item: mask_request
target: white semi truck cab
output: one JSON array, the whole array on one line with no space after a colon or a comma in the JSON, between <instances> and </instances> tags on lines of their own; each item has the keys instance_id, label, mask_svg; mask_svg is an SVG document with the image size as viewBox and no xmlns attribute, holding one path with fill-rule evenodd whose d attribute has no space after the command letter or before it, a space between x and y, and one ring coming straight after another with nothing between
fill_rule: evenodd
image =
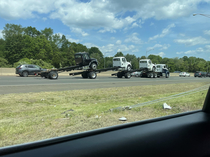
<instances>
[{"instance_id":1,"label":"white semi truck cab","mask_svg":"<svg viewBox=\"0 0 210 157\"><path fill-rule=\"evenodd\" d=\"M152 63L153 62L149 59L141 59L139 62L139 69L143 69L142 70L144 69L150 72L155 72L156 68L156 65Z\"/></svg>"},{"instance_id":2,"label":"white semi truck cab","mask_svg":"<svg viewBox=\"0 0 210 157\"><path fill-rule=\"evenodd\" d=\"M132 66L130 62L127 62L126 58L124 57L114 57L113 60L113 67L120 67L118 66L122 67L118 69L120 70L125 70L130 71Z\"/></svg>"}]
</instances>

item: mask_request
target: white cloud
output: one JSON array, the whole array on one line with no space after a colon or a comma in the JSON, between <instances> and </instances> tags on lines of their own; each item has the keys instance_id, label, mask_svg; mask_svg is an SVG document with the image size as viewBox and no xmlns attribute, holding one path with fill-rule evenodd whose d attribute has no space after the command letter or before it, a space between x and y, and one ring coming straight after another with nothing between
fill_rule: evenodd
<instances>
[{"instance_id":1,"label":"white cloud","mask_svg":"<svg viewBox=\"0 0 210 157\"><path fill-rule=\"evenodd\" d=\"M89 34L83 31L81 30L83 29L77 28L71 28L71 31L75 33L81 34L83 36L88 36Z\"/></svg>"},{"instance_id":2,"label":"white cloud","mask_svg":"<svg viewBox=\"0 0 210 157\"><path fill-rule=\"evenodd\" d=\"M209 44L210 42L210 41L200 36L198 37L197 37L186 39L178 39L174 40L174 42L187 45L188 46L192 46L200 44Z\"/></svg>"},{"instance_id":3,"label":"white cloud","mask_svg":"<svg viewBox=\"0 0 210 157\"><path fill-rule=\"evenodd\" d=\"M205 29L204 34L209 35L210 35L210 30L206 30Z\"/></svg>"},{"instance_id":4,"label":"white cloud","mask_svg":"<svg viewBox=\"0 0 210 157\"><path fill-rule=\"evenodd\" d=\"M0 39L3 38L3 34L2 31L4 30L0 30Z\"/></svg>"},{"instance_id":5,"label":"white cloud","mask_svg":"<svg viewBox=\"0 0 210 157\"><path fill-rule=\"evenodd\" d=\"M163 52L161 52L157 54L152 54L154 55L162 57L166 54Z\"/></svg>"},{"instance_id":6,"label":"white cloud","mask_svg":"<svg viewBox=\"0 0 210 157\"><path fill-rule=\"evenodd\" d=\"M45 21L48 19L45 17L43 17L42 20Z\"/></svg>"},{"instance_id":7,"label":"white cloud","mask_svg":"<svg viewBox=\"0 0 210 157\"><path fill-rule=\"evenodd\" d=\"M108 32L115 33L117 32L113 29L107 28L103 28L105 29L102 29L97 32L102 33Z\"/></svg>"},{"instance_id":8,"label":"white cloud","mask_svg":"<svg viewBox=\"0 0 210 157\"><path fill-rule=\"evenodd\" d=\"M205 47L201 48L203 47L200 47L194 50L189 50L185 52L181 51L182 52L176 52L176 54L188 54L189 56L189 54L193 55L201 53L210 53L210 45L205 45Z\"/></svg>"},{"instance_id":9,"label":"white cloud","mask_svg":"<svg viewBox=\"0 0 210 157\"><path fill-rule=\"evenodd\" d=\"M178 34L183 37L186 35L182 33Z\"/></svg>"},{"instance_id":10,"label":"white cloud","mask_svg":"<svg viewBox=\"0 0 210 157\"><path fill-rule=\"evenodd\" d=\"M154 25L153 21L152 23L151 21L150 26Z\"/></svg>"},{"instance_id":11,"label":"white cloud","mask_svg":"<svg viewBox=\"0 0 210 157\"><path fill-rule=\"evenodd\" d=\"M166 44L162 45L160 44L156 44L152 47L148 47L147 50L148 52L148 50L157 49L158 48L160 50L164 50L168 49L169 46L170 48L170 44Z\"/></svg>"},{"instance_id":12,"label":"white cloud","mask_svg":"<svg viewBox=\"0 0 210 157\"><path fill-rule=\"evenodd\" d=\"M39 16L39 14L49 14L51 19L57 19L61 20L64 24L70 27L79 28L96 28L101 30L98 32L108 32L106 31L116 32L113 30L124 28L130 25L134 27L139 26L143 23L139 22L139 18L144 20L149 18L162 19L174 19L180 17L186 17L192 14L197 9L197 5L203 0L189 0L185 1L181 0L172 0L156 1L158 0L143 1L131 0L133 1L119 0L112 1L108 0L91 0L87 3L81 2L77 0L62 0L58 1L54 0L12 0L0 0L0 17L9 20L16 19L20 19L33 18ZM131 11L136 13L132 17L130 16L123 17L127 11Z\"/></svg>"},{"instance_id":13,"label":"white cloud","mask_svg":"<svg viewBox=\"0 0 210 157\"><path fill-rule=\"evenodd\" d=\"M138 27L139 26L135 21L132 25L132 29L134 27Z\"/></svg>"},{"instance_id":14,"label":"white cloud","mask_svg":"<svg viewBox=\"0 0 210 157\"><path fill-rule=\"evenodd\" d=\"M88 48L94 47L98 47L98 48L100 47L92 43L85 43L82 45L84 45Z\"/></svg>"},{"instance_id":15,"label":"white cloud","mask_svg":"<svg viewBox=\"0 0 210 157\"><path fill-rule=\"evenodd\" d=\"M164 29L163 29L161 34L158 34L154 36L149 38L149 40L154 40L158 38L162 38L163 37L169 33L171 28L175 27L175 24L171 24L169 25Z\"/></svg>"},{"instance_id":16,"label":"white cloud","mask_svg":"<svg viewBox=\"0 0 210 157\"><path fill-rule=\"evenodd\" d=\"M121 40L117 40L116 43L116 44L120 45L118 44L121 44Z\"/></svg>"},{"instance_id":17,"label":"white cloud","mask_svg":"<svg viewBox=\"0 0 210 157\"><path fill-rule=\"evenodd\" d=\"M141 44L144 42L142 40L137 37L138 33L134 33L131 35L126 39L125 38L125 42L132 42L136 44Z\"/></svg>"},{"instance_id":18,"label":"white cloud","mask_svg":"<svg viewBox=\"0 0 210 157\"><path fill-rule=\"evenodd\" d=\"M49 13L54 7L54 1L56 0L44 0L46 1L40 0L15 0L11 1L5 0L1 0L0 3L0 17L9 20L20 19L33 18L37 16L36 13L43 14Z\"/></svg>"}]
</instances>

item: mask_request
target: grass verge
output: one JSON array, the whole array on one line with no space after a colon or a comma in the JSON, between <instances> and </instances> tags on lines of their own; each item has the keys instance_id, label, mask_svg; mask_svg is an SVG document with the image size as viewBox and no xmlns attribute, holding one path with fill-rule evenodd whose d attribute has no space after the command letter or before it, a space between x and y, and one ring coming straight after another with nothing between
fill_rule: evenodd
<instances>
[{"instance_id":1,"label":"grass verge","mask_svg":"<svg viewBox=\"0 0 210 157\"><path fill-rule=\"evenodd\" d=\"M28 142L54 137L90 130L99 128L146 119L195 110L201 109L207 92L208 90L166 101L166 103L172 107L172 110L164 110L162 106L163 102L137 108L130 110L110 112L108 110L115 107L132 105L157 99L193 89L209 83L186 83L184 84L176 84L148 86L124 87L107 88L99 89L66 91L33 93L21 94L12 94L0 95L0 147L5 146ZM125 122L122 122L117 119L123 116L129 119Z\"/></svg>"}]
</instances>

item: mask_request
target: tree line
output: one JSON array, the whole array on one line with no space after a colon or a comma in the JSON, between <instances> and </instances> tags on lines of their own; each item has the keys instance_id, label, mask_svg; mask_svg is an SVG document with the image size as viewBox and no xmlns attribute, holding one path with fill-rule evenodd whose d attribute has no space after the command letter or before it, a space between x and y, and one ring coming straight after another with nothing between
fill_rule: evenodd
<instances>
[{"instance_id":1,"label":"tree line","mask_svg":"<svg viewBox=\"0 0 210 157\"><path fill-rule=\"evenodd\" d=\"M101 51L96 47L87 48L85 45L78 43L72 42L67 39L65 35L55 34L53 33L53 29L49 28L40 31L33 27L23 27L20 25L10 24L6 24L2 32L4 37L0 39L0 67L14 67L22 61L28 63L28 64L32 63L43 64L39 66L41 66L58 68L63 67L75 65L74 54L78 52L88 52L91 57L97 59L99 63L99 68L105 68L112 67L112 61L113 57L109 57L105 57ZM189 57L185 56L181 58L172 58L162 57L154 55L149 55L148 58L152 60L153 63L160 64L167 64L171 72L178 71L185 71L189 72L202 71L209 71L208 66L210 63L201 58L193 57ZM138 69L139 65L139 60L147 58L145 56L137 57L132 54L124 54L121 52L117 52L114 57L123 56L128 60L126 61L131 61L132 67L134 69Z\"/></svg>"}]
</instances>

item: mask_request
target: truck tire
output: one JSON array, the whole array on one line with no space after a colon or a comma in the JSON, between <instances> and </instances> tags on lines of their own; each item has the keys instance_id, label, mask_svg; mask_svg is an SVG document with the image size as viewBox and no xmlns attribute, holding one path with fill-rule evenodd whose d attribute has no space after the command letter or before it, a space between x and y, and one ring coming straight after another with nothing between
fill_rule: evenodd
<instances>
[{"instance_id":1,"label":"truck tire","mask_svg":"<svg viewBox=\"0 0 210 157\"><path fill-rule=\"evenodd\" d=\"M120 72L118 72L117 75L118 78L122 78L122 73Z\"/></svg>"},{"instance_id":2,"label":"truck tire","mask_svg":"<svg viewBox=\"0 0 210 157\"><path fill-rule=\"evenodd\" d=\"M95 79L97 76L98 75L94 72L89 72L88 75L90 79Z\"/></svg>"},{"instance_id":3,"label":"truck tire","mask_svg":"<svg viewBox=\"0 0 210 157\"><path fill-rule=\"evenodd\" d=\"M55 71L51 71L48 75L49 79L57 79L58 77L58 73Z\"/></svg>"},{"instance_id":4,"label":"truck tire","mask_svg":"<svg viewBox=\"0 0 210 157\"><path fill-rule=\"evenodd\" d=\"M131 66L129 64L127 67L127 71L131 71Z\"/></svg>"},{"instance_id":5,"label":"truck tire","mask_svg":"<svg viewBox=\"0 0 210 157\"><path fill-rule=\"evenodd\" d=\"M157 74L155 72L153 75L153 78L157 78Z\"/></svg>"},{"instance_id":6,"label":"truck tire","mask_svg":"<svg viewBox=\"0 0 210 157\"><path fill-rule=\"evenodd\" d=\"M84 78L88 78L88 74L89 73L85 72L83 73L82 74L83 79Z\"/></svg>"},{"instance_id":7,"label":"truck tire","mask_svg":"<svg viewBox=\"0 0 210 157\"><path fill-rule=\"evenodd\" d=\"M130 79L131 77L131 76L130 72L126 72L128 73L125 73L125 78L126 78Z\"/></svg>"},{"instance_id":8,"label":"truck tire","mask_svg":"<svg viewBox=\"0 0 210 157\"><path fill-rule=\"evenodd\" d=\"M154 73L156 68L154 67L153 67L152 70Z\"/></svg>"},{"instance_id":9,"label":"truck tire","mask_svg":"<svg viewBox=\"0 0 210 157\"><path fill-rule=\"evenodd\" d=\"M97 64L95 63L91 63L90 68L90 69L95 70L97 69Z\"/></svg>"},{"instance_id":10,"label":"truck tire","mask_svg":"<svg viewBox=\"0 0 210 157\"><path fill-rule=\"evenodd\" d=\"M28 77L28 72L27 71L23 71L22 76L24 77Z\"/></svg>"}]
</instances>

